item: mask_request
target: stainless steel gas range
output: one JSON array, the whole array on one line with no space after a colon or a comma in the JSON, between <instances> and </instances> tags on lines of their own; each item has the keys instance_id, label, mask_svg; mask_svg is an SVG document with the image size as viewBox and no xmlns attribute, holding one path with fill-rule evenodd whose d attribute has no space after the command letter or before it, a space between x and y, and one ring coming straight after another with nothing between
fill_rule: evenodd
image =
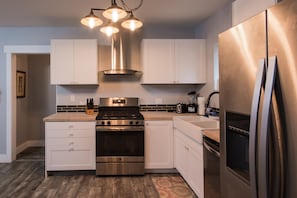
<instances>
[{"instance_id":1,"label":"stainless steel gas range","mask_svg":"<svg viewBox=\"0 0 297 198\"><path fill-rule=\"evenodd\" d=\"M138 98L100 98L98 113L96 120L96 175L144 175L144 119L142 115L139 111L139 105Z\"/></svg>"}]
</instances>

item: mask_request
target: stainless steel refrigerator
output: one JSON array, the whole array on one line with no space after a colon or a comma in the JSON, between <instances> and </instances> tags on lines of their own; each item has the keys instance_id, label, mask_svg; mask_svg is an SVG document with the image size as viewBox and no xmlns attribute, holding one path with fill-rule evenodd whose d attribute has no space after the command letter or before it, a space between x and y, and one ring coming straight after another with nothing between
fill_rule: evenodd
<instances>
[{"instance_id":1,"label":"stainless steel refrigerator","mask_svg":"<svg viewBox=\"0 0 297 198\"><path fill-rule=\"evenodd\" d=\"M243 198L247 197L272 198L290 198L297 197L297 0L284 0L256 16L224 32L219 35L220 107L220 123L221 131L220 135L221 141L220 147L221 159L220 165L222 198Z\"/></svg>"}]
</instances>

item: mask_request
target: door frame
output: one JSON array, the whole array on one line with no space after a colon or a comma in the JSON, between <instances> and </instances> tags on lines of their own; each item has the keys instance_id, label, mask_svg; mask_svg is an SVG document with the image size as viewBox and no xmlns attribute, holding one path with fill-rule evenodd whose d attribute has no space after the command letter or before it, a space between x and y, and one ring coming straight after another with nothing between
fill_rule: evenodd
<instances>
[{"instance_id":1,"label":"door frame","mask_svg":"<svg viewBox=\"0 0 297 198\"><path fill-rule=\"evenodd\" d=\"M7 105L6 114L6 154L0 158L0 162L5 162L9 163L16 159L16 82L15 84L16 78L16 66L13 62L16 54L50 54L50 45L8 45L4 47L4 52L6 55L6 89L7 91L6 96L7 102L6 100Z\"/></svg>"}]
</instances>

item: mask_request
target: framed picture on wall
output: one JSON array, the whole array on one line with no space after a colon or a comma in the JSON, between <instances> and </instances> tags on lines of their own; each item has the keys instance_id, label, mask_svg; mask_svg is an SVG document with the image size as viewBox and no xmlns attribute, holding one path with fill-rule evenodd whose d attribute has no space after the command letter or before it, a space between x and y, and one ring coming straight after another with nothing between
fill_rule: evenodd
<instances>
[{"instance_id":1,"label":"framed picture on wall","mask_svg":"<svg viewBox=\"0 0 297 198\"><path fill-rule=\"evenodd\" d=\"M17 71L16 76L16 94L17 98L21 98L25 97L26 79L26 73L22 71Z\"/></svg>"}]
</instances>

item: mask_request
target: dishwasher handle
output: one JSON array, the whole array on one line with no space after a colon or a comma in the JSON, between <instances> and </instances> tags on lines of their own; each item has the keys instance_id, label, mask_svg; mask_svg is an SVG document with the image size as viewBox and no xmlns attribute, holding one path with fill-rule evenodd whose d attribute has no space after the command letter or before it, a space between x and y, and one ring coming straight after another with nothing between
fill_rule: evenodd
<instances>
[{"instance_id":1,"label":"dishwasher handle","mask_svg":"<svg viewBox=\"0 0 297 198\"><path fill-rule=\"evenodd\" d=\"M213 148L206 142L204 140L203 144L205 149L206 149L210 152L217 156L219 159L220 157L220 153Z\"/></svg>"}]
</instances>

